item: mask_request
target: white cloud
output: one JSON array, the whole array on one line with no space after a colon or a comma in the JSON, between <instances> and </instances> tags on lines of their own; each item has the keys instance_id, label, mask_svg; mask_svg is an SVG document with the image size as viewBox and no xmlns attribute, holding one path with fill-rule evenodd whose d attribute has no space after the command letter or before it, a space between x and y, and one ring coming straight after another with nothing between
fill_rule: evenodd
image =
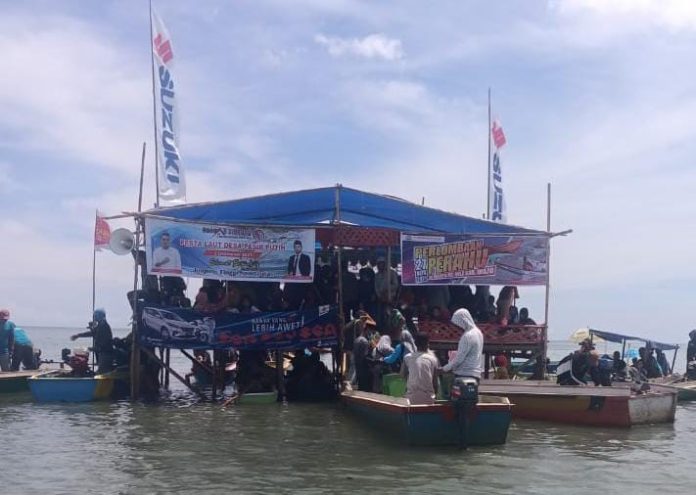
<instances>
[{"instance_id":1,"label":"white cloud","mask_svg":"<svg viewBox=\"0 0 696 495\"><path fill-rule=\"evenodd\" d=\"M696 2L689 0L558 0L552 2L552 5L564 14L573 15L591 13L609 19L614 24L622 25L639 23L646 25L653 25L667 28L672 30L691 29L696 29Z\"/></svg>"},{"instance_id":2,"label":"white cloud","mask_svg":"<svg viewBox=\"0 0 696 495\"><path fill-rule=\"evenodd\" d=\"M350 38L328 37L322 34L317 34L314 38L315 42L326 47L330 55L337 57L348 55L370 59L383 59L389 61L401 60L403 56L403 50L401 40L390 38L382 34L371 34L363 38Z\"/></svg>"},{"instance_id":3,"label":"white cloud","mask_svg":"<svg viewBox=\"0 0 696 495\"><path fill-rule=\"evenodd\" d=\"M32 149L72 158L80 163L90 163L137 175L137 167L133 167L129 149L123 144L131 144L136 150L149 128L150 85L146 59L138 60L120 43L86 23L64 16L24 15L11 13L0 20L0 70L4 76L0 80L0 106L3 116L0 129L17 136L16 140L6 145L15 149Z\"/></svg>"}]
</instances>

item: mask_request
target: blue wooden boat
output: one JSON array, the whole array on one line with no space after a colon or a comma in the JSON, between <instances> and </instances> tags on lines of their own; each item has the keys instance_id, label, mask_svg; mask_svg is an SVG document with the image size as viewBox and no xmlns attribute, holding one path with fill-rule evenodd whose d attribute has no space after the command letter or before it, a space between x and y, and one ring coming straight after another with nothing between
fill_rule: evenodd
<instances>
[{"instance_id":1,"label":"blue wooden boat","mask_svg":"<svg viewBox=\"0 0 696 495\"><path fill-rule=\"evenodd\" d=\"M512 405L506 397L479 396L479 402L468 414L465 421L461 422L453 401L439 401L431 405L410 405L406 398L358 391L344 391L341 396L343 402L348 409L361 417L365 422L386 433L394 436L411 445L457 445L476 446L505 444L511 419Z\"/></svg>"},{"instance_id":2,"label":"blue wooden boat","mask_svg":"<svg viewBox=\"0 0 696 495\"><path fill-rule=\"evenodd\" d=\"M127 373L116 371L106 374L82 377L71 376L70 372L63 370L55 370L33 376L28 379L29 388L35 400L39 402L85 402L111 399L117 387L116 383L127 380Z\"/></svg>"}]
</instances>

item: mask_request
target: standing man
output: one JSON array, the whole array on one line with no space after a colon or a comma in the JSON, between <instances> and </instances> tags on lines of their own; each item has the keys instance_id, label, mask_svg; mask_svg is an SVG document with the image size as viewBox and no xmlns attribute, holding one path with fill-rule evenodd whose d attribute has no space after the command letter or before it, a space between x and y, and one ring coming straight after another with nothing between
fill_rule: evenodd
<instances>
[{"instance_id":1,"label":"standing man","mask_svg":"<svg viewBox=\"0 0 696 495\"><path fill-rule=\"evenodd\" d=\"M309 255L302 253L303 248L302 243L299 239L294 241L293 247L295 254L290 257L288 261L288 275L293 276L301 276L306 277L311 274L311 260Z\"/></svg>"},{"instance_id":2,"label":"standing man","mask_svg":"<svg viewBox=\"0 0 696 495\"><path fill-rule=\"evenodd\" d=\"M358 390L372 392L373 387L372 363L370 360L371 348L370 343L366 335L368 326L374 328L375 322L368 313L363 312L357 320L354 329L357 335L352 344L352 362L354 366Z\"/></svg>"},{"instance_id":3,"label":"standing man","mask_svg":"<svg viewBox=\"0 0 696 495\"><path fill-rule=\"evenodd\" d=\"M401 369L401 375L407 379L406 390L406 397L409 401L411 405L424 404L434 404L437 386L437 370L439 367L439 363L437 359L429 350L429 336L425 333L418 333L415 337L416 352L410 353L404 357Z\"/></svg>"},{"instance_id":4,"label":"standing man","mask_svg":"<svg viewBox=\"0 0 696 495\"><path fill-rule=\"evenodd\" d=\"M76 334L70 337L73 341L81 337L92 337L94 340L93 350L96 356L98 369L97 374L107 373L113 369L114 352L113 347L113 338L111 328L106 319L106 312L102 309L96 309L93 314L93 321L88 324L89 331Z\"/></svg>"},{"instance_id":5,"label":"standing man","mask_svg":"<svg viewBox=\"0 0 696 495\"><path fill-rule=\"evenodd\" d=\"M440 369L444 372L453 372L455 376L455 384L457 379L466 378L472 378L479 382L481 377L482 367L483 343L483 335L480 329L476 326L472 317L468 310L461 308L453 313L451 320L452 323L463 330L454 359Z\"/></svg>"},{"instance_id":6,"label":"standing man","mask_svg":"<svg viewBox=\"0 0 696 495\"><path fill-rule=\"evenodd\" d=\"M377 271L374 282L375 284L375 292L379 303L384 304L391 304L396 298L399 287L398 276L397 271L390 267L387 267L385 258L380 256L377 260Z\"/></svg>"},{"instance_id":7,"label":"standing man","mask_svg":"<svg viewBox=\"0 0 696 495\"><path fill-rule=\"evenodd\" d=\"M171 274L181 274L182 272L180 254L177 249L171 246L171 238L169 232L163 232L160 236L160 246L153 250L153 272Z\"/></svg>"},{"instance_id":8,"label":"standing man","mask_svg":"<svg viewBox=\"0 0 696 495\"><path fill-rule=\"evenodd\" d=\"M9 320L10 316L10 312L6 309L2 309L0 312L0 371L11 371L10 362L10 355L12 354L14 345L14 334L15 324Z\"/></svg>"}]
</instances>

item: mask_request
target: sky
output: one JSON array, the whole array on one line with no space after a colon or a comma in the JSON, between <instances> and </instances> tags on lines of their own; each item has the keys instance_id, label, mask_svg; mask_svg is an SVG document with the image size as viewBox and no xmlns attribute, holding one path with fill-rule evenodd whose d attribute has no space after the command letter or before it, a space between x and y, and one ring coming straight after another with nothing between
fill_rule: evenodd
<instances>
[{"instance_id":1,"label":"sky","mask_svg":"<svg viewBox=\"0 0 696 495\"><path fill-rule=\"evenodd\" d=\"M435 6L421 1L288 0L220 1L155 0L154 5L171 34L176 60L175 75L180 108L180 146L187 177L189 202L228 199L335 184L386 194L479 218L486 208L487 90L492 89L493 115L501 121L508 141L502 153L509 223L542 229L546 226L546 183L552 183L552 230L574 229L570 236L553 239L551 265L550 336L561 340L583 326L683 342L694 323L690 285L696 277L693 187L696 183L696 126L692 125L696 104L696 2L675 0L575 0L441 1ZM90 318L94 209L111 214L136 210L142 142L147 143L144 205L153 206L155 193L148 13L147 0L100 1L0 0L0 301L18 325L81 326ZM105 307L113 326L127 326L130 314L125 294L133 284L132 259L106 252L97 254L97 305ZM522 288L520 301L537 321L543 320L543 290ZM131 222L114 222L113 227L133 227Z\"/></svg>"}]
</instances>

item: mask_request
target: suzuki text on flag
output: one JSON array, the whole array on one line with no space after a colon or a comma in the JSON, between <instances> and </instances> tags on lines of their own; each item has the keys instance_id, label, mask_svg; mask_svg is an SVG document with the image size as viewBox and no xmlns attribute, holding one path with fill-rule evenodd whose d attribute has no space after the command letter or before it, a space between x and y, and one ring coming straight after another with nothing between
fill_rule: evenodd
<instances>
[{"instance_id":1,"label":"suzuki text on flag","mask_svg":"<svg viewBox=\"0 0 696 495\"><path fill-rule=\"evenodd\" d=\"M152 23L153 35L152 46L154 57L155 110L156 114L155 124L159 150L159 179L158 190L160 199L171 204L185 203L186 193L185 177L179 147L178 109L176 103L176 96L174 80L172 71L174 59L174 55L170 38L166 28L157 14L153 10L152 15Z\"/></svg>"},{"instance_id":2,"label":"suzuki text on flag","mask_svg":"<svg viewBox=\"0 0 696 495\"><path fill-rule=\"evenodd\" d=\"M507 219L507 213L503 187L501 161L500 158L500 150L506 143L506 139L499 122L494 121L490 130L493 143L493 152L491 156L490 173L491 174L490 187L491 188L489 197L490 203L489 207L490 215L490 220L502 223L506 223Z\"/></svg>"}]
</instances>

